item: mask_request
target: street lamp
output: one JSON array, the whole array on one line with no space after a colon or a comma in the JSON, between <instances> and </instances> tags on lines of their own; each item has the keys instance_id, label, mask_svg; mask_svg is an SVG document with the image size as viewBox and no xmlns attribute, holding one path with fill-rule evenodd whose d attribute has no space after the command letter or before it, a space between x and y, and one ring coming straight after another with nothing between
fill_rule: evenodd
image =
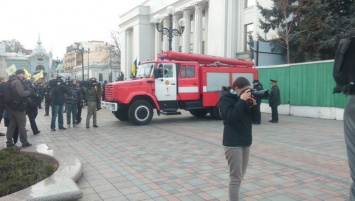
<instances>
[{"instance_id":1,"label":"street lamp","mask_svg":"<svg viewBox=\"0 0 355 201\"><path fill-rule=\"evenodd\" d=\"M169 19L169 28L163 27L162 23L161 25L162 17L163 16L158 15L154 16L153 21L155 22L157 31L163 33L163 35L167 35L168 36L169 46L169 50L172 50L172 37L182 35L183 31L184 33L185 23L185 19L183 18L178 21L179 29L173 29L173 20L174 8L171 6L169 6L166 11L168 15Z\"/></svg>"},{"instance_id":2,"label":"street lamp","mask_svg":"<svg viewBox=\"0 0 355 201\"><path fill-rule=\"evenodd\" d=\"M86 51L82 45L74 45L72 46L75 52L79 51L81 52L82 62L82 80L84 80L84 52ZM89 70L89 65L88 67L88 72ZM90 52L90 49L89 50Z\"/></svg>"},{"instance_id":3,"label":"street lamp","mask_svg":"<svg viewBox=\"0 0 355 201\"><path fill-rule=\"evenodd\" d=\"M89 47L87 51L86 51L88 54L88 67L87 72L88 76L87 74L88 78L89 81L89 59L90 49Z\"/></svg>"}]
</instances>

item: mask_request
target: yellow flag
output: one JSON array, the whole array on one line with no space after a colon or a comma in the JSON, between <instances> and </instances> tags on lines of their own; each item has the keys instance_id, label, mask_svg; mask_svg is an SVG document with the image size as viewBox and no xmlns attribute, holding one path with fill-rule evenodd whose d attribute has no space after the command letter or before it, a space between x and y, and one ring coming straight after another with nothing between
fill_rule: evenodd
<instances>
[{"instance_id":1,"label":"yellow flag","mask_svg":"<svg viewBox=\"0 0 355 201\"><path fill-rule=\"evenodd\" d=\"M56 70L56 71L61 70L62 70L63 64L58 64Z\"/></svg>"},{"instance_id":2,"label":"yellow flag","mask_svg":"<svg viewBox=\"0 0 355 201\"><path fill-rule=\"evenodd\" d=\"M11 75L15 73L16 71L17 70L15 65L13 63L12 65L5 69L5 70L9 76L10 75Z\"/></svg>"},{"instance_id":3,"label":"yellow flag","mask_svg":"<svg viewBox=\"0 0 355 201\"><path fill-rule=\"evenodd\" d=\"M35 75L33 75L34 81L40 80L39 79L44 77L43 70L40 71L40 72Z\"/></svg>"},{"instance_id":4,"label":"yellow flag","mask_svg":"<svg viewBox=\"0 0 355 201\"><path fill-rule=\"evenodd\" d=\"M23 69L25 72L25 79L30 80L32 76L31 75L25 68Z\"/></svg>"},{"instance_id":5,"label":"yellow flag","mask_svg":"<svg viewBox=\"0 0 355 201\"><path fill-rule=\"evenodd\" d=\"M131 67L131 72L133 77L136 77L137 69L137 58L136 58Z\"/></svg>"}]
</instances>

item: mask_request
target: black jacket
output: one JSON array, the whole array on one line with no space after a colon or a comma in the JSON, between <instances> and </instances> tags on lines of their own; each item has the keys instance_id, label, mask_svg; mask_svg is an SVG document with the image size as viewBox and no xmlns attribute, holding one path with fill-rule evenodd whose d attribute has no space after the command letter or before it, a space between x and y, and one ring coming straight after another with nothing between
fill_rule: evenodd
<instances>
[{"instance_id":1,"label":"black jacket","mask_svg":"<svg viewBox=\"0 0 355 201\"><path fill-rule=\"evenodd\" d=\"M220 110L223 116L224 129L223 134L223 145L230 147L241 147L239 146L247 147L252 144L252 121L255 121L257 118L259 110L258 107L252 106L247 102L239 98L239 96L228 91L223 91L220 100Z\"/></svg>"},{"instance_id":2,"label":"black jacket","mask_svg":"<svg viewBox=\"0 0 355 201\"><path fill-rule=\"evenodd\" d=\"M67 92L67 91L65 87L60 85L61 86L56 86L52 88L51 93L52 105L59 105L63 106L65 101L65 95Z\"/></svg>"},{"instance_id":3,"label":"black jacket","mask_svg":"<svg viewBox=\"0 0 355 201\"><path fill-rule=\"evenodd\" d=\"M280 100L280 92L278 87L277 84L274 88L273 86L272 88L269 95L269 105L270 107L274 107L279 106L281 101Z\"/></svg>"}]
</instances>

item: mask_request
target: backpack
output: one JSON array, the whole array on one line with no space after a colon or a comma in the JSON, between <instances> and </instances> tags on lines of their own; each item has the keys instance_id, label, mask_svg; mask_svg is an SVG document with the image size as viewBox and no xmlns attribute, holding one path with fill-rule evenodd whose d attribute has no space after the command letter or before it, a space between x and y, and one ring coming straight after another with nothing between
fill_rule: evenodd
<instances>
[{"instance_id":1,"label":"backpack","mask_svg":"<svg viewBox=\"0 0 355 201\"><path fill-rule=\"evenodd\" d=\"M15 100L14 93L11 86L11 82L7 81L9 82L3 83L1 83L0 86L0 97L4 104L9 104L13 102Z\"/></svg>"},{"instance_id":2,"label":"backpack","mask_svg":"<svg viewBox=\"0 0 355 201\"><path fill-rule=\"evenodd\" d=\"M336 54L334 62L333 73L333 77L336 83L336 87L333 89L333 93L343 93L347 95L351 94L355 94L355 56L354 58L355 52L355 38L345 38L340 40Z\"/></svg>"},{"instance_id":3,"label":"backpack","mask_svg":"<svg viewBox=\"0 0 355 201\"><path fill-rule=\"evenodd\" d=\"M18 106L18 101L15 97L13 89L12 91L11 83L10 81L6 81L8 82L2 83L0 85L0 96L1 102L5 105L6 105L10 108L14 110L16 110Z\"/></svg>"}]
</instances>

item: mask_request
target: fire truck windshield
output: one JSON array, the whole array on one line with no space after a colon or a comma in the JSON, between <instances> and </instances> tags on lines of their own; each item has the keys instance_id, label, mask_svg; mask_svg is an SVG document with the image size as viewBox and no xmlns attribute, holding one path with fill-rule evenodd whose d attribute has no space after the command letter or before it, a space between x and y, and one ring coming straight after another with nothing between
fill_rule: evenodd
<instances>
[{"instance_id":1,"label":"fire truck windshield","mask_svg":"<svg viewBox=\"0 0 355 201\"><path fill-rule=\"evenodd\" d=\"M155 67L155 63L144 63L146 64L142 64L138 66L137 75L136 74L137 79L139 77L152 77L153 72Z\"/></svg>"}]
</instances>

